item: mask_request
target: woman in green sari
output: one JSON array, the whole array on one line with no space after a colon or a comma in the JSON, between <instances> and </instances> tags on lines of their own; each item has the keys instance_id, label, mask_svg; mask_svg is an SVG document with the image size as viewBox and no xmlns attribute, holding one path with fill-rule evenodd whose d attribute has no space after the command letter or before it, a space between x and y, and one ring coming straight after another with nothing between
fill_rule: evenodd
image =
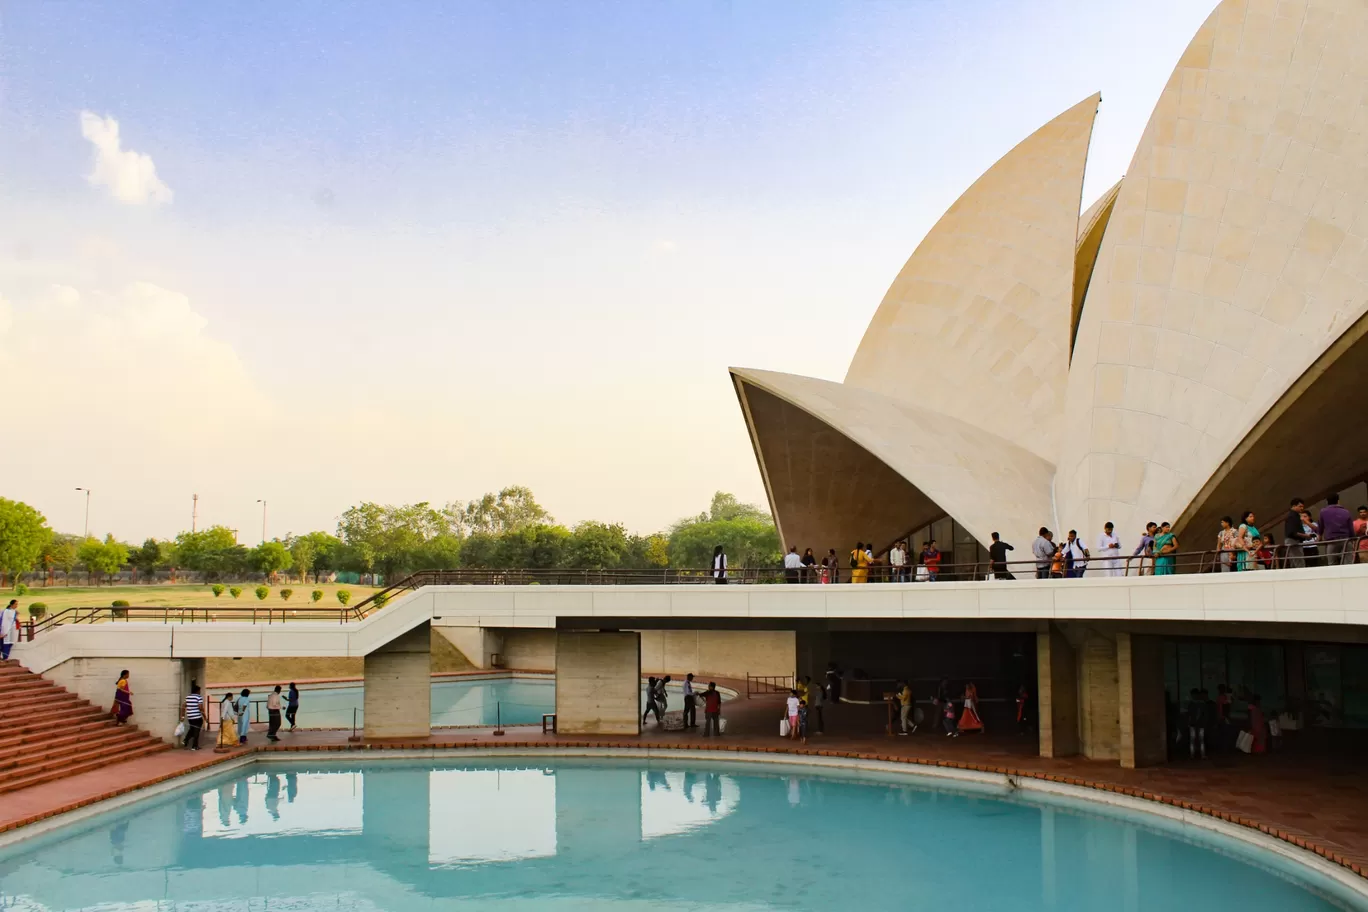
<instances>
[{"instance_id":1,"label":"woman in green sari","mask_svg":"<svg viewBox=\"0 0 1368 912\"><path fill-rule=\"evenodd\" d=\"M1154 575L1174 575L1176 561L1174 554L1178 548L1178 541L1175 534L1171 530L1170 522L1163 522L1154 539L1152 550L1154 557Z\"/></svg>"},{"instance_id":2,"label":"woman in green sari","mask_svg":"<svg viewBox=\"0 0 1368 912\"><path fill-rule=\"evenodd\" d=\"M1255 555L1262 544L1262 535L1255 523L1255 515L1253 511L1246 511L1238 531L1241 550L1237 552L1237 571L1244 571L1252 570L1260 568Z\"/></svg>"}]
</instances>

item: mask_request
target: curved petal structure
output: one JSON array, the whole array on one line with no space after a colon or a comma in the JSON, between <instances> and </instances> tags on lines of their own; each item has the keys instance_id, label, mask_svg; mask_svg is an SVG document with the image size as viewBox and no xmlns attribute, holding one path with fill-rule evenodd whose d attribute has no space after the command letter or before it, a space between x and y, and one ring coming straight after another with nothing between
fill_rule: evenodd
<instances>
[{"instance_id":1,"label":"curved petal structure","mask_svg":"<svg viewBox=\"0 0 1368 912\"><path fill-rule=\"evenodd\" d=\"M1073 299L1082 181L1091 134L1100 96L1095 94L1069 109L1017 145L974 183L931 229L896 278L879 307L853 359L845 383L904 399L913 389L924 391L936 408L994 433L1046 459L1054 459L1070 349L1069 313Z\"/></svg>"},{"instance_id":2,"label":"curved petal structure","mask_svg":"<svg viewBox=\"0 0 1368 912\"><path fill-rule=\"evenodd\" d=\"M1109 223L1121 185L1119 180L1091 206L1079 219L1079 233L1076 250L1070 329L1070 350L1071 354L1082 312L1083 302L1090 283L1106 227Z\"/></svg>"},{"instance_id":3,"label":"curved petal structure","mask_svg":"<svg viewBox=\"0 0 1368 912\"><path fill-rule=\"evenodd\" d=\"M1222 479L1263 447L1280 445L1265 416L1293 413L1285 397L1368 307L1368 128L1362 49L1368 41L1368 7L1359 0L1315 0L1277 6L1224 0L1193 39L1163 91L1115 202L1083 308L1070 371L1055 491L1061 522L1093 530L1109 519L1129 533L1142 521L1194 516L1195 502L1221 488ZM1320 445L1303 440L1297 454L1282 458L1315 463Z\"/></svg>"},{"instance_id":4,"label":"curved petal structure","mask_svg":"<svg viewBox=\"0 0 1368 912\"><path fill-rule=\"evenodd\" d=\"M997 530L1009 541L1028 544L1050 511L1049 484L1054 467L1027 450L966 422L858 387L784 373L735 369L731 370L771 498L771 505L785 543L849 549L857 540L874 541L879 548L915 528L950 514L981 542Z\"/></svg>"}]
</instances>

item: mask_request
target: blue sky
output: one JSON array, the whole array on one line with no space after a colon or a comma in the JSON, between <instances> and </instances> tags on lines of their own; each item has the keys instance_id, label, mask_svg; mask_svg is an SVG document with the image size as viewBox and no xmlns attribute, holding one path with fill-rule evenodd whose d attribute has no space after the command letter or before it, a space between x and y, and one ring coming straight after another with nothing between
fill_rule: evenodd
<instances>
[{"instance_id":1,"label":"blue sky","mask_svg":"<svg viewBox=\"0 0 1368 912\"><path fill-rule=\"evenodd\" d=\"M34 502L59 528L80 530L82 504L72 487L93 486L92 527L124 536L171 535L187 524L190 492L200 492L202 518L252 529L258 496L271 500L271 534L325 527L352 501L462 500L511 482L531 485L560 520L613 519L645 532L701 507L717 487L760 501L764 494L725 369L735 363L839 378L885 288L933 221L985 168L1036 127L1096 90L1103 93L1084 204L1121 176L1159 90L1208 8L1182 0L899 3L296 3L233 8L176 4L8 3L0 22L0 237L0 367L37 387L51 416L0 456L5 495ZM131 183L91 182L99 145L83 135L82 111L117 122L116 164Z\"/></svg>"}]
</instances>

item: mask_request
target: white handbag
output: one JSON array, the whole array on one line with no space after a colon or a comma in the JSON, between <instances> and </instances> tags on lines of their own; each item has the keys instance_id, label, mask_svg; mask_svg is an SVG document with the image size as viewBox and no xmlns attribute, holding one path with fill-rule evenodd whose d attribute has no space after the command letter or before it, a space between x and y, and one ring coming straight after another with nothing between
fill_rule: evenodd
<instances>
[{"instance_id":1,"label":"white handbag","mask_svg":"<svg viewBox=\"0 0 1368 912\"><path fill-rule=\"evenodd\" d=\"M779 733L781 737L788 737L790 733L790 724L788 718L780 719Z\"/></svg>"},{"instance_id":2,"label":"white handbag","mask_svg":"<svg viewBox=\"0 0 1368 912\"><path fill-rule=\"evenodd\" d=\"M1247 753L1251 752L1254 739L1253 734L1247 731L1243 731L1237 736L1236 743L1236 747L1243 752Z\"/></svg>"}]
</instances>

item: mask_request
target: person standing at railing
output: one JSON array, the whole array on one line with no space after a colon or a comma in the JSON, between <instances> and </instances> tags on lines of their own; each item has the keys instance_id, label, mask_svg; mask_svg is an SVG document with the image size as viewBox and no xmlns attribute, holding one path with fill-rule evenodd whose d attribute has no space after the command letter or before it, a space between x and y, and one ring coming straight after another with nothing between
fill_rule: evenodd
<instances>
[{"instance_id":1,"label":"person standing at railing","mask_svg":"<svg viewBox=\"0 0 1368 912\"><path fill-rule=\"evenodd\" d=\"M817 561L813 552L812 548L806 548L802 560L803 569L802 572L802 580L804 583L811 584L818 582Z\"/></svg>"},{"instance_id":2,"label":"person standing at railing","mask_svg":"<svg viewBox=\"0 0 1368 912\"><path fill-rule=\"evenodd\" d=\"M1087 570L1090 553L1086 547L1078 537L1076 530L1069 530L1065 546L1065 554L1067 573L1068 578L1082 578Z\"/></svg>"},{"instance_id":3,"label":"person standing at railing","mask_svg":"<svg viewBox=\"0 0 1368 912\"><path fill-rule=\"evenodd\" d=\"M13 644L17 641L19 627L17 617L17 599L11 599L6 608L0 611L0 659L8 661Z\"/></svg>"},{"instance_id":4,"label":"person standing at railing","mask_svg":"<svg viewBox=\"0 0 1368 912\"><path fill-rule=\"evenodd\" d=\"M1356 562L1368 562L1368 505L1362 505L1358 508L1357 517L1354 523L1354 528L1356 555Z\"/></svg>"},{"instance_id":5,"label":"person standing at railing","mask_svg":"<svg viewBox=\"0 0 1368 912\"><path fill-rule=\"evenodd\" d=\"M712 570L715 582L718 584L727 584L727 557L721 544L717 544L715 548L712 563Z\"/></svg>"},{"instance_id":6,"label":"person standing at railing","mask_svg":"<svg viewBox=\"0 0 1368 912\"><path fill-rule=\"evenodd\" d=\"M1330 543L1325 545L1325 561L1328 566L1354 562L1354 539L1353 517L1347 509L1340 505L1340 497L1338 493L1331 493L1327 498L1327 506L1320 511L1319 522L1321 540Z\"/></svg>"},{"instance_id":7,"label":"person standing at railing","mask_svg":"<svg viewBox=\"0 0 1368 912\"><path fill-rule=\"evenodd\" d=\"M1155 536L1153 545L1154 563L1154 575L1173 575L1175 571L1176 559L1173 555L1178 549L1179 545L1177 537L1171 530L1171 524L1166 521L1160 525L1159 534Z\"/></svg>"},{"instance_id":8,"label":"person standing at railing","mask_svg":"<svg viewBox=\"0 0 1368 912\"><path fill-rule=\"evenodd\" d=\"M1114 532L1114 524L1109 521L1105 523L1103 532L1098 537L1097 547L1099 554L1095 568L1097 575L1105 577L1117 577L1125 575L1121 557L1121 544Z\"/></svg>"},{"instance_id":9,"label":"person standing at railing","mask_svg":"<svg viewBox=\"0 0 1368 912\"><path fill-rule=\"evenodd\" d=\"M995 578L1000 579L1015 579L1014 575L1009 571L1007 560L1007 552L1015 550L1011 544L1001 541L999 533L993 531L990 536L992 541L989 548L990 568Z\"/></svg>"},{"instance_id":10,"label":"person standing at railing","mask_svg":"<svg viewBox=\"0 0 1368 912\"><path fill-rule=\"evenodd\" d=\"M1301 514L1305 507L1304 499L1300 497L1293 497L1290 502L1290 508L1284 522L1283 559L1283 567L1301 567L1305 565L1302 544L1305 538L1305 534L1302 526ZM1238 569L1246 569L1241 565Z\"/></svg>"},{"instance_id":11,"label":"person standing at railing","mask_svg":"<svg viewBox=\"0 0 1368 912\"><path fill-rule=\"evenodd\" d=\"M1046 579L1050 577L1051 565L1057 549L1053 543L1051 530L1042 526L1039 530L1038 536L1032 544L1032 550L1036 565L1036 578L1041 579Z\"/></svg>"},{"instance_id":12,"label":"person standing at railing","mask_svg":"<svg viewBox=\"0 0 1368 912\"><path fill-rule=\"evenodd\" d=\"M1220 572L1233 572L1235 568L1235 560L1239 542L1239 532L1234 528L1233 520L1230 516L1226 516L1221 519L1221 527L1217 539L1217 566Z\"/></svg>"},{"instance_id":13,"label":"person standing at railing","mask_svg":"<svg viewBox=\"0 0 1368 912\"><path fill-rule=\"evenodd\" d=\"M274 742L279 741L278 732L281 726L282 714L281 686L277 684L267 698L268 720L268 727L267 740Z\"/></svg>"},{"instance_id":14,"label":"person standing at railing","mask_svg":"<svg viewBox=\"0 0 1368 912\"><path fill-rule=\"evenodd\" d=\"M893 582L907 582L906 568L907 562L907 554L905 541L897 541L889 551L889 561Z\"/></svg>"},{"instance_id":15,"label":"person standing at railing","mask_svg":"<svg viewBox=\"0 0 1368 912\"><path fill-rule=\"evenodd\" d=\"M829 550L827 557L823 559L823 566L825 567L827 575L827 582L831 584L836 584L840 583L840 569L838 556L834 548Z\"/></svg>"},{"instance_id":16,"label":"person standing at railing","mask_svg":"<svg viewBox=\"0 0 1368 912\"><path fill-rule=\"evenodd\" d=\"M1257 553L1262 543L1262 535L1255 522L1255 515L1253 511L1246 511L1243 515L1238 531L1239 542L1236 562L1238 572L1258 569ZM1305 564L1300 554L1297 559L1297 567ZM1300 537L1297 537L1298 546L1296 550L1300 550ZM1300 536L1300 522L1298 518L1298 536Z\"/></svg>"},{"instance_id":17,"label":"person standing at railing","mask_svg":"<svg viewBox=\"0 0 1368 912\"><path fill-rule=\"evenodd\" d=\"M1158 530L1157 524L1151 521L1147 523L1138 545L1131 557L1133 561L1138 558L1137 566L1137 575L1144 576L1151 575L1153 571L1154 538ZM1129 575L1129 567L1126 574Z\"/></svg>"},{"instance_id":18,"label":"person standing at railing","mask_svg":"<svg viewBox=\"0 0 1368 912\"><path fill-rule=\"evenodd\" d=\"M1302 551L1304 566L1313 567L1320 565L1319 543L1321 539L1320 526L1313 520L1309 509L1303 509L1300 514L1301 524L1304 536L1302 542Z\"/></svg>"},{"instance_id":19,"label":"person standing at railing","mask_svg":"<svg viewBox=\"0 0 1368 912\"><path fill-rule=\"evenodd\" d=\"M800 582L803 566L801 557L796 546L792 546L784 558L784 575L786 583L795 584Z\"/></svg>"},{"instance_id":20,"label":"person standing at railing","mask_svg":"<svg viewBox=\"0 0 1368 912\"><path fill-rule=\"evenodd\" d=\"M850 564L851 568L851 582L855 584L862 584L867 582L870 559L863 542L858 542L851 554Z\"/></svg>"}]
</instances>

